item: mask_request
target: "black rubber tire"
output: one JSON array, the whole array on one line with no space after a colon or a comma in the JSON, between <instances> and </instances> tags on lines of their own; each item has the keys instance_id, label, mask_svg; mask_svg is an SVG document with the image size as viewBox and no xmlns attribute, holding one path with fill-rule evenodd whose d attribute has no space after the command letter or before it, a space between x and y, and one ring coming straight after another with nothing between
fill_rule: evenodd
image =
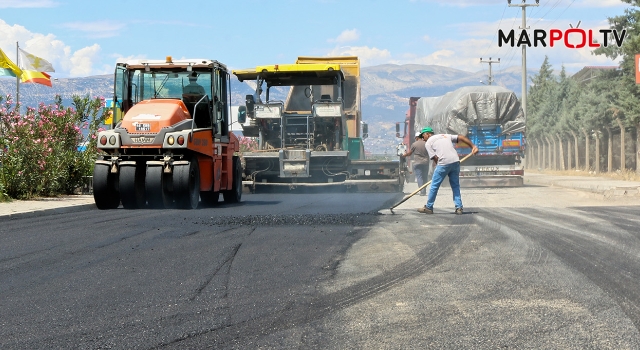
<instances>
[{"instance_id":1,"label":"black rubber tire","mask_svg":"<svg viewBox=\"0 0 640 350\"><path fill-rule=\"evenodd\" d=\"M145 174L146 170L144 164L138 164L136 165L124 165L120 166L119 184L120 194L122 204L125 209L137 209L146 207L145 186Z\"/></svg>"},{"instance_id":2,"label":"black rubber tire","mask_svg":"<svg viewBox=\"0 0 640 350\"><path fill-rule=\"evenodd\" d=\"M242 167L241 162L238 156L233 156L233 178L232 189L228 190L222 192L225 203L237 203L241 201L242 193Z\"/></svg>"},{"instance_id":3,"label":"black rubber tire","mask_svg":"<svg viewBox=\"0 0 640 350\"><path fill-rule=\"evenodd\" d=\"M175 198L173 192L171 191L172 187L173 175L172 173L163 173L163 197L164 207L167 209L175 209L176 205Z\"/></svg>"},{"instance_id":4,"label":"black rubber tire","mask_svg":"<svg viewBox=\"0 0 640 350\"><path fill-rule=\"evenodd\" d=\"M120 197L116 187L116 179L115 175L110 173L110 166L105 164L95 164L93 175L93 192L94 200L98 209L104 210L111 209L116 209L120 203Z\"/></svg>"},{"instance_id":5,"label":"black rubber tire","mask_svg":"<svg viewBox=\"0 0 640 350\"><path fill-rule=\"evenodd\" d=\"M204 207L212 207L217 205L219 200L220 192L208 191L202 191L201 193L200 191L200 196L201 202Z\"/></svg>"},{"instance_id":6,"label":"black rubber tire","mask_svg":"<svg viewBox=\"0 0 640 350\"><path fill-rule=\"evenodd\" d=\"M163 173L163 166L146 166L145 187L145 193L148 203L151 208L173 208L173 199L167 188L168 187L166 183L167 178Z\"/></svg>"},{"instance_id":7,"label":"black rubber tire","mask_svg":"<svg viewBox=\"0 0 640 350\"><path fill-rule=\"evenodd\" d=\"M173 169L173 191L176 202L177 208L182 209L195 209L198 207L200 196L200 175L198 162L196 157L192 157L190 160L188 165L175 165Z\"/></svg>"}]
</instances>

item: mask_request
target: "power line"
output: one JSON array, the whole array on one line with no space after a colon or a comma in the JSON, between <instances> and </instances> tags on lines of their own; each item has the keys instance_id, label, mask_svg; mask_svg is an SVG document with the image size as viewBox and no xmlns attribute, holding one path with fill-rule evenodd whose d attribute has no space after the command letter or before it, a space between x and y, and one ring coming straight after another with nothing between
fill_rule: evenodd
<instances>
[{"instance_id":1,"label":"power line","mask_svg":"<svg viewBox=\"0 0 640 350\"><path fill-rule=\"evenodd\" d=\"M555 18L545 29L546 30L548 30L566 11L575 1L576 0L572 0L566 8Z\"/></svg>"},{"instance_id":2,"label":"power line","mask_svg":"<svg viewBox=\"0 0 640 350\"><path fill-rule=\"evenodd\" d=\"M501 53L503 49L503 48L507 48L508 50L508 46L507 45L503 45L501 48L500 46L498 50L495 54L497 55ZM515 29L515 23L517 19L517 17L514 17L511 27L511 30ZM497 30L496 33L498 32ZM486 51L485 54L486 56Z\"/></svg>"},{"instance_id":3,"label":"power line","mask_svg":"<svg viewBox=\"0 0 640 350\"><path fill-rule=\"evenodd\" d=\"M501 26L502 21L504 17L504 15L508 6L505 6L503 10L503 12L500 21L499 20L498 30L495 31L494 35L491 40L489 45L483 54L483 56L486 55L487 51L491 48L491 44L492 44L497 35L497 33ZM515 20L514 18L514 22L515 24Z\"/></svg>"},{"instance_id":4,"label":"power line","mask_svg":"<svg viewBox=\"0 0 640 350\"><path fill-rule=\"evenodd\" d=\"M551 8L543 15L536 21L532 24L532 26L536 25L538 23L547 15L552 11L559 5L562 0L557 0Z\"/></svg>"},{"instance_id":5,"label":"power line","mask_svg":"<svg viewBox=\"0 0 640 350\"><path fill-rule=\"evenodd\" d=\"M504 74L505 69L507 69L515 56L517 52L517 49L515 48L510 48L510 51L505 55L509 58L502 61L504 62L508 62L506 64L502 64L500 69L498 71L498 75L500 75Z\"/></svg>"}]
</instances>

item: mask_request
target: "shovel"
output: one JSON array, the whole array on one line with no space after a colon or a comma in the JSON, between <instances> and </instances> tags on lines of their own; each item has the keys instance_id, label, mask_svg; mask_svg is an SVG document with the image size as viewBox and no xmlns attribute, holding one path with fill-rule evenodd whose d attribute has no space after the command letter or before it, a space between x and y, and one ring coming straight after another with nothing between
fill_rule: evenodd
<instances>
[{"instance_id":1,"label":"shovel","mask_svg":"<svg viewBox=\"0 0 640 350\"><path fill-rule=\"evenodd\" d=\"M399 202L394 205L390 208L391 213L394 214L393 209L395 208L419 192L424 188L430 185L432 181L430 180L415 191L410 194ZM466 160L472 156L472 152L460 160L460 164Z\"/></svg>"}]
</instances>

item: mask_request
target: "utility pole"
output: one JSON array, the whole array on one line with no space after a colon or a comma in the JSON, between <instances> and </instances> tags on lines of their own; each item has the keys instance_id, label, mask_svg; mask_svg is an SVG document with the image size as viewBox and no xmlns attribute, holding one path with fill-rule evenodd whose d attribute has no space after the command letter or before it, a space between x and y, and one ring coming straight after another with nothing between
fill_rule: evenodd
<instances>
[{"instance_id":1,"label":"utility pole","mask_svg":"<svg viewBox=\"0 0 640 350\"><path fill-rule=\"evenodd\" d=\"M527 115L526 111L527 91L527 84L526 61L526 45L522 45L522 100L522 106L525 119ZM536 0L536 4L527 4L526 0L522 0L522 4L511 4L511 0L507 0L510 7L522 7L522 25L520 29L527 30L526 23L526 7L533 6L539 6L539 0Z\"/></svg>"},{"instance_id":2,"label":"utility pole","mask_svg":"<svg viewBox=\"0 0 640 350\"><path fill-rule=\"evenodd\" d=\"M20 97L20 93L19 95L20 89L19 91L20 85L20 78L22 77L16 76L16 104L14 105L18 106L19 105ZM16 64L19 68L19 44L20 43L16 42Z\"/></svg>"},{"instance_id":3,"label":"utility pole","mask_svg":"<svg viewBox=\"0 0 640 350\"><path fill-rule=\"evenodd\" d=\"M492 71L492 64L495 63L500 63L500 59L499 57L497 61L494 60L490 57L488 61L484 60L481 58L480 57L480 62L483 63L488 63L489 65L489 70L488 85L492 85L493 80Z\"/></svg>"}]
</instances>

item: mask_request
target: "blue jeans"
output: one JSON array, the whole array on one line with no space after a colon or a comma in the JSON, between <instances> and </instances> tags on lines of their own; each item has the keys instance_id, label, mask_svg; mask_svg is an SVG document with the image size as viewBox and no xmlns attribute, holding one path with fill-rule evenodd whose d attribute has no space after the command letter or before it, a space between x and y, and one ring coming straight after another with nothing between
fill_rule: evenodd
<instances>
[{"instance_id":1,"label":"blue jeans","mask_svg":"<svg viewBox=\"0 0 640 350\"><path fill-rule=\"evenodd\" d=\"M460 191L459 172L460 174L460 162L455 162L455 163L444 165L437 165L434 171L426 206L427 208L432 210L434 205L439 188L445 177L448 176L450 185L453 193L453 200L456 208L463 208Z\"/></svg>"},{"instance_id":2,"label":"blue jeans","mask_svg":"<svg viewBox=\"0 0 640 350\"><path fill-rule=\"evenodd\" d=\"M429 168L429 164L416 164L413 166L413 170L418 187L419 189L425 183L425 179L428 175ZM420 191L421 196L422 195L426 194L426 188Z\"/></svg>"}]
</instances>

